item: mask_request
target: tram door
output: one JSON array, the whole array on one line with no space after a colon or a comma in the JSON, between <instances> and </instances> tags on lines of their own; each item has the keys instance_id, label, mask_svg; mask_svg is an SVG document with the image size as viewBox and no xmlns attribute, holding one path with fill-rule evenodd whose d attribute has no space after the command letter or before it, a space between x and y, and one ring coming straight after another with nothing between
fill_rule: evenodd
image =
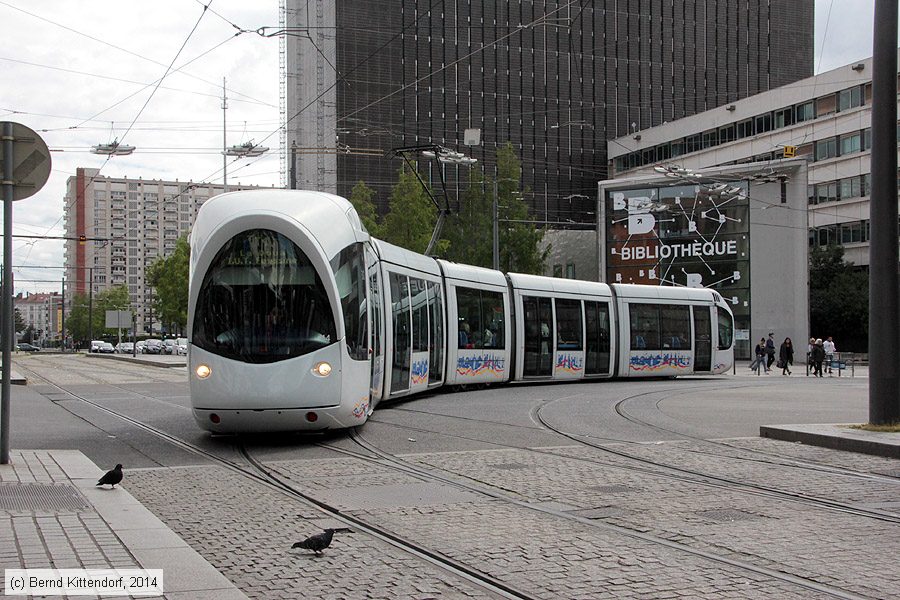
<instances>
[{"instance_id":1,"label":"tram door","mask_svg":"<svg viewBox=\"0 0 900 600\"><path fill-rule=\"evenodd\" d=\"M704 306L692 306L693 312L695 343L694 370L700 372L711 370L711 328L710 311L708 307Z\"/></svg>"},{"instance_id":2,"label":"tram door","mask_svg":"<svg viewBox=\"0 0 900 600\"><path fill-rule=\"evenodd\" d=\"M553 372L553 357L554 345L552 337L553 325L552 300L548 298L523 296L524 326L525 330L524 341L524 365L523 376L528 377L550 377Z\"/></svg>"},{"instance_id":3,"label":"tram door","mask_svg":"<svg viewBox=\"0 0 900 600\"><path fill-rule=\"evenodd\" d=\"M369 316L371 323L369 330L371 335L370 352L371 381L370 385L371 407L382 397L384 377L384 365L383 330L384 325L383 316L383 301L382 284L380 272L380 263L374 253L367 246L367 257L369 288Z\"/></svg>"},{"instance_id":4,"label":"tram door","mask_svg":"<svg viewBox=\"0 0 900 600\"><path fill-rule=\"evenodd\" d=\"M412 347L410 313L410 302L408 278L404 275L391 272L389 276L391 303L392 340L393 345L390 394L409 390L409 379L411 363L411 351Z\"/></svg>"}]
</instances>

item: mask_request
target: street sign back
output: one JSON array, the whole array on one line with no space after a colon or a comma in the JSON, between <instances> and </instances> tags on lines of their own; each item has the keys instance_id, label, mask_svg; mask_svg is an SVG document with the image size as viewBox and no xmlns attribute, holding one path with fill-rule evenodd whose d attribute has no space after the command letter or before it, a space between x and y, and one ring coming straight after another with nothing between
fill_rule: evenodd
<instances>
[{"instance_id":1,"label":"street sign back","mask_svg":"<svg viewBox=\"0 0 900 600\"><path fill-rule=\"evenodd\" d=\"M44 186L49 177L51 169L51 159L49 150L46 144L38 134L29 128L19 123L12 123L13 137L13 200L19 200L32 196ZM3 149L4 144L0 144L0 173L3 173L2 167L6 159Z\"/></svg>"}]
</instances>

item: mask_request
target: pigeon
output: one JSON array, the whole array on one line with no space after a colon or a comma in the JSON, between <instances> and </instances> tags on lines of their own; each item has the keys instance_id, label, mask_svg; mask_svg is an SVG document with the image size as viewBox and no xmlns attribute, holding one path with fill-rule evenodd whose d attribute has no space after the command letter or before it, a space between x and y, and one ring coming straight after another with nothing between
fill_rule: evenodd
<instances>
[{"instance_id":1,"label":"pigeon","mask_svg":"<svg viewBox=\"0 0 900 600\"><path fill-rule=\"evenodd\" d=\"M311 550L316 554L320 554L325 548L329 547L335 532L349 532L349 528L328 528L322 532L309 537L304 540L293 544L291 548L301 548Z\"/></svg>"},{"instance_id":2,"label":"pigeon","mask_svg":"<svg viewBox=\"0 0 900 600\"><path fill-rule=\"evenodd\" d=\"M123 479L122 464L117 464L114 469L109 471L101 477L96 485L101 486L106 484L110 484L114 488L116 484L120 483Z\"/></svg>"}]
</instances>

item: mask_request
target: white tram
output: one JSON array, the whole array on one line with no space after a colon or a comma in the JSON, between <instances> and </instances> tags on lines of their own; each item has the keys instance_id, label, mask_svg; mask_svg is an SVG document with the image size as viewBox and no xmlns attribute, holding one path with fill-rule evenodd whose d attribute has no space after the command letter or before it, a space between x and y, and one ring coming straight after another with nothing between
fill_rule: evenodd
<instances>
[{"instance_id":1,"label":"white tram","mask_svg":"<svg viewBox=\"0 0 900 600\"><path fill-rule=\"evenodd\" d=\"M191 400L195 419L201 427L215 433L316 430L352 427L363 423L379 401L402 397L438 387L529 381L567 381L621 377L665 377L726 372L733 364L733 316L719 293L705 289L607 284L501 272L437 260L369 237L349 201L326 193L267 190L233 192L211 198L199 211L192 233L188 323Z\"/></svg>"}]
</instances>

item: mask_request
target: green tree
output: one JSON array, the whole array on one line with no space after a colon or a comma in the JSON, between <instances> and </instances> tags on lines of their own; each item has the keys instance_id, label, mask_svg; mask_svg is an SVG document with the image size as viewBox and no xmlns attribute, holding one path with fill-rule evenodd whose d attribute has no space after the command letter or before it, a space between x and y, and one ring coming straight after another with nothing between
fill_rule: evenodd
<instances>
[{"instance_id":1,"label":"green tree","mask_svg":"<svg viewBox=\"0 0 900 600\"><path fill-rule=\"evenodd\" d=\"M105 324L105 315L107 310L131 310L131 305L127 285L120 285L100 292L91 297L87 294L80 293L74 295L70 311L66 317L66 330L73 340L89 343L92 335L95 340L105 334L115 333L116 329L106 329ZM94 327L89 327L89 317Z\"/></svg>"},{"instance_id":2,"label":"green tree","mask_svg":"<svg viewBox=\"0 0 900 600\"><path fill-rule=\"evenodd\" d=\"M446 219L443 234L448 244L444 257L455 262L489 268L492 266L492 210L493 184L486 181L483 170L477 166L470 169L467 187L460 200L459 209Z\"/></svg>"},{"instance_id":3,"label":"green tree","mask_svg":"<svg viewBox=\"0 0 900 600\"><path fill-rule=\"evenodd\" d=\"M550 251L549 247L541 252L540 245L545 233L533 223L533 218L524 199L529 190L519 193L521 178L521 163L516 155L512 144L508 143L497 151L497 178L498 200L501 225L499 233L500 253L500 267L502 271L536 274L543 273L545 261Z\"/></svg>"},{"instance_id":4,"label":"green tree","mask_svg":"<svg viewBox=\"0 0 900 600\"><path fill-rule=\"evenodd\" d=\"M843 260L844 250L841 245L814 246L810 254L810 317L811 335L822 338L833 336L840 350L862 352L866 351L868 343L868 273L855 268L853 264Z\"/></svg>"},{"instance_id":5,"label":"green tree","mask_svg":"<svg viewBox=\"0 0 900 600\"><path fill-rule=\"evenodd\" d=\"M73 296L71 304L71 309L66 318L65 324L68 335L71 335L73 340L87 340L89 333L88 321L89 307L89 299L87 294L78 293Z\"/></svg>"},{"instance_id":6,"label":"green tree","mask_svg":"<svg viewBox=\"0 0 900 600\"><path fill-rule=\"evenodd\" d=\"M361 180L352 188L349 200L353 205L357 212L361 221L368 232L374 237L379 237L379 226L377 220L377 213L374 201L375 191Z\"/></svg>"},{"instance_id":7,"label":"green tree","mask_svg":"<svg viewBox=\"0 0 900 600\"><path fill-rule=\"evenodd\" d=\"M437 211L425 190L411 169L404 163L399 172L398 182L392 190L388 214L384 217L380 229L381 238L388 242L415 252L424 253L431 238L437 217ZM447 245L445 241L435 247L435 253L439 254Z\"/></svg>"},{"instance_id":8,"label":"green tree","mask_svg":"<svg viewBox=\"0 0 900 600\"><path fill-rule=\"evenodd\" d=\"M185 235L177 240L173 253L167 257L160 257L151 265L146 274L146 281L155 288L154 312L162 323L168 325L173 325L178 329L183 331L187 324L188 292L188 284L190 248Z\"/></svg>"},{"instance_id":9,"label":"green tree","mask_svg":"<svg viewBox=\"0 0 900 600\"><path fill-rule=\"evenodd\" d=\"M14 329L15 333L18 333L24 331L26 327L24 320L18 308L14 308Z\"/></svg>"},{"instance_id":10,"label":"green tree","mask_svg":"<svg viewBox=\"0 0 900 600\"><path fill-rule=\"evenodd\" d=\"M493 264L493 198L496 190L498 198L499 262L501 270L535 274L542 273L549 248L541 252L540 244L545 233L532 222L533 218L524 199L529 189L521 190L521 165L511 144L508 143L497 151L497 170L495 179L487 178L480 169L473 168L470 172L468 186L461 200L461 208L448 221L445 234L449 244L446 257L457 262L490 268Z\"/></svg>"}]
</instances>

